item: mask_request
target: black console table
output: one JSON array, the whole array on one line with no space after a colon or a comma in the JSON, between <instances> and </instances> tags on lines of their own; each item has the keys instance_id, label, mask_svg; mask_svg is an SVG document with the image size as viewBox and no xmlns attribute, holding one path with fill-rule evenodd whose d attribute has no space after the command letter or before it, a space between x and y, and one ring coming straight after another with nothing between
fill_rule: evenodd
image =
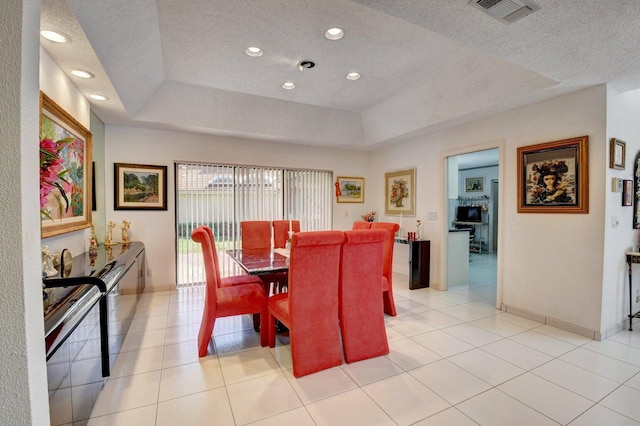
<instances>
[{"instance_id":1,"label":"black console table","mask_svg":"<svg viewBox=\"0 0 640 426\"><path fill-rule=\"evenodd\" d=\"M43 279L43 299L46 353L47 360L49 360L97 304L99 309L100 350L102 361L102 377L110 376L108 329L108 296L112 293L120 293L119 284L122 279L129 272L133 265L137 263L135 282L136 289L128 289L130 293L141 293L144 289L144 244L140 242L131 242L125 245L119 244L107 247L99 246L96 255L92 256L87 252L74 257L69 275L65 277L56 276Z\"/></svg>"},{"instance_id":2,"label":"black console table","mask_svg":"<svg viewBox=\"0 0 640 426\"><path fill-rule=\"evenodd\" d=\"M632 324L633 318L640 318L640 312L633 314L633 301L632 270L632 265L640 263L640 252L626 252L626 259L628 267L629 296L629 318L630 324L629 331L633 331Z\"/></svg>"},{"instance_id":3,"label":"black console table","mask_svg":"<svg viewBox=\"0 0 640 426\"><path fill-rule=\"evenodd\" d=\"M402 238L396 238L394 242L401 244L409 244L409 288L412 290L422 288L430 287L430 240L410 240Z\"/></svg>"}]
</instances>

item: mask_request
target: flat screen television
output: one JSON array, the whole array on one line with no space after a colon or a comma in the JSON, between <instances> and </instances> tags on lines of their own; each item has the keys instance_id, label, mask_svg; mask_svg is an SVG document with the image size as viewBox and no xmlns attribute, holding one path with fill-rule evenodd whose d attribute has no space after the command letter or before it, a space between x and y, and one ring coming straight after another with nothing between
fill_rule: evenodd
<instances>
[{"instance_id":1,"label":"flat screen television","mask_svg":"<svg viewBox=\"0 0 640 426\"><path fill-rule=\"evenodd\" d=\"M456 220L460 222L481 222L481 206L458 206L457 211Z\"/></svg>"}]
</instances>

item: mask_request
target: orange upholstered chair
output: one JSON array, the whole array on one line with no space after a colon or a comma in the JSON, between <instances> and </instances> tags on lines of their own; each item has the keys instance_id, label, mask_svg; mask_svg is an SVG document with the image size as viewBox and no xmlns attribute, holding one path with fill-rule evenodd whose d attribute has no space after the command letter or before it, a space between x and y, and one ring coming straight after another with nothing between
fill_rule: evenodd
<instances>
[{"instance_id":1,"label":"orange upholstered chair","mask_svg":"<svg viewBox=\"0 0 640 426\"><path fill-rule=\"evenodd\" d=\"M289 281L289 291L272 296L268 299L269 313L268 331L270 348L275 346L275 324L276 318L289 329L294 376L299 377L342 364L343 358L340 341L338 318L338 289L341 246L344 239L344 233L340 231L315 231L297 233L293 235L290 256Z\"/></svg>"},{"instance_id":2,"label":"orange upholstered chair","mask_svg":"<svg viewBox=\"0 0 640 426\"><path fill-rule=\"evenodd\" d=\"M217 278L213 258L213 253L209 235L206 230L201 227L195 229L192 233L192 239L202 245L206 278L206 291L203 315L198 337L198 353L200 357L206 356L216 318L246 314L260 313L261 331L261 346L266 346L268 342L267 317L267 296L262 285L253 283L223 287L218 287Z\"/></svg>"},{"instance_id":3,"label":"orange upholstered chair","mask_svg":"<svg viewBox=\"0 0 640 426\"><path fill-rule=\"evenodd\" d=\"M240 221L242 249L252 249L271 248L271 225L269 221Z\"/></svg>"},{"instance_id":4,"label":"orange upholstered chair","mask_svg":"<svg viewBox=\"0 0 640 426\"><path fill-rule=\"evenodd\" d=\"M392 276L392 269L395 234L399 229L399 225L396 223L380 222L373 222L371 228L372 229L386 229L389 233L388 237L384 245L383 260L383 274L382 278L383 292L384 312L391 316L396 316L397 314L393 297Z\"/></svg>"},{"instance_id":5,"label":"orange upholstered chair","mask_svg":"<svg viewBox=\"0 0 640 426\"><path fill-rule=\"evenodd\" d=\"M382 289L381 277L383 268L383 249L385 242L388 238L388 231L380 229L344 231L345 239L342 250L340 273L339 296L339 315L344 354L347 363L358 361L387 354L389 350L384 320L383 303L380 293Z\"/></svg>"},{"instance_id":6,"label":"orange upholstered chair","mask_svg":"<svg viewBox=\"0 0 640 426\"><path fill-rule=\"evenodd\" d=\"M242 275L221 277L220 273L219 260L217 253L217 251L214 234L211 228L203 225L200 228L204 229L209 237L212 248L213 258L215 270L219 287L223 287L242 284L254 283L261 284L262 280L258 277L253 275Z\"/></svg>"},{"instance_id":7,"label":"orange upholstered chair","mask_svg":"<svg viewBox=\"0 0 640 426\"><path fill-rule=\"evenodd\" d=\"M360 229L370 229L373 222L357 221L355 221L352 228L353 230Z\"/></svg>"},{"instance_id":8,"label":"orange upholstered chair","mask_svg":"<svg viewBox=\"0 0 640 426\"><path fill-rule=\"evenodd\" d=\"M272 222L273 226L273 232L274 248L285 248L288 237L289 226L290 220L275 220ZM300 224L299 220L291 220L291 228L294 233L300 232Z\"/></svg>"}]
</instances>

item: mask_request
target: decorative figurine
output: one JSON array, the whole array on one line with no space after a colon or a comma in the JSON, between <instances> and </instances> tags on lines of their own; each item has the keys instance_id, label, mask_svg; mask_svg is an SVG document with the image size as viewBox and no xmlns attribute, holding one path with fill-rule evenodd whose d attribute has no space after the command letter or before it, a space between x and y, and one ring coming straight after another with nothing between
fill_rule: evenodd
<instances>
[{"instance_id":1,"label":"decorative figurine","mask_svg":"<svg viewBox=\"0 0 640 426\"><path fill-rule=\"evenodd\" d=\"M47 246L43 246L41 251L42 267L42 272L43 278L52 277L57 275L58 271L54 268L53 264L53 260L54 256L50 251Z\"/></svg>"},{"instance_id":2,"label":"decorative figurine","mask_svg":"<svg viewBox=\"0 0 640 426\"><path fill-rule=\"evenodd\" d=\"M112 222L114 221L109 221L108 225L108 229L105 236L105 240L104 245L107 246L111 246L115 245L112 238L112 229L116 227L116 223Z\"/></svg>"},{"instance_id":3,"label":"decorative figurine","mask_svg":"<svg viewBox=\"0 0 640 426\"><path fill-rule=\"evenodd\" d=\"M125 245L129 243L128 234L128 230L130 226L131 222L129 222L125 220L122 221L121 232L121 244Z\"/></svg>"},{"instance_id":4,"label":"decorative figurine","mask_svg":"<svg viewBox=\"0 0 640 426\"><path fill-rule=\"evenodd\" d=\"M95 232L94 226L92 224L91 230L91 234L89 246L89 255L91 266L95 266L95 260L97 257L98 251L98 247L97 238Z\"/></svg>"}]
</instances>

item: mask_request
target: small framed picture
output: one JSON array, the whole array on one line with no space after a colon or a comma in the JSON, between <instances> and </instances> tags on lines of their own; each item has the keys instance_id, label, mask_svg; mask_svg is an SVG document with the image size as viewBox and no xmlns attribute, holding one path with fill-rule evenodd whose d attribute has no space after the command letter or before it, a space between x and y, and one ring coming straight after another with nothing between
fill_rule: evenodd
<instances>
[{"instance_id":1,"label":"small framed picture","mask_svg":"<svg viewBox=\"0 0 640 426\"><path fill-rule=\"evenodd\" d=\"M415 216L415 200L416 198L415 169L409 169L398 171L385 173L385 215L396 215Z\"/></svg>"},{"instance_id":2,"label":"small framed picture","mask_svg":"<svg viewBox=\"0 0 640 426\"><path fill-rule=\"evenodd\" d=\"M615 138L611 138L610 143L610 168L614 169L625 170L626 142Z\"/></svg>"},{"instance_id":3,"label":"small framed picture","mask_svg":"<svg viewBox=\"0 0 640 426\"><path fill-rule=\"evenodd\" d=\"M167 166L142 165L136 164L114 163L114 210L167 210Z\"/></svg>"},{"instance_id":4,"label":"small framed picture","mask_svg":"<svg viewBox=\"0 0 640 426\"><path fill-rule=\"evenodd\" d=\"M633 204L633 181L631 180L624 180L623 186L622 199L622 206L632 206Z\"/></svg>"},{"instance_id":5,"label":"small framed picture","mask_svg":"<svg viewBox=\"0 0 640 426\"><path fill-rule=\"evenodd\" d=\"M484 192L484 177L470 177L465 179L465 191L468 192Z\"/></svg>"},{"instance_id":6,"label":"small framed picture","mask_svg":"<svg viewBox=\"0 0 640 426\"><path fill-rule=\"evenodd\" d=\"M342 177L338 176L336 184L336 197L338 203L364 203L364 178L360 177Z\"/></svg>"}]
</instances>

